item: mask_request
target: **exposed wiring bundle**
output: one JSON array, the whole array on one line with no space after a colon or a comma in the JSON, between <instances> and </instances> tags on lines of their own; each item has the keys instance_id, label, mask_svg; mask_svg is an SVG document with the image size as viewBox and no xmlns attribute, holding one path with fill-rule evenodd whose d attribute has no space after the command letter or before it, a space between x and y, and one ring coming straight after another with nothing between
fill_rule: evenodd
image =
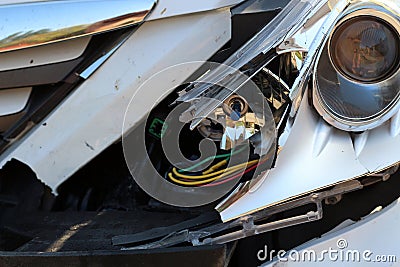
<instances>
[{"instance_id":1,"label":"exposed wiring bundle","mask_svg":"<svg viewBox=\"0 0 400 267\"><path fill-rule=\"evenodd\" d=\"M266 161L266 159L256 159L229 167L222 168L229 163L230 157L245 150L242 148L231 153L218 155L206 158L206 159L188 168L179 170L174 167L167 175L170 180L178 185L187 186L216 186L231 181L244 175L256 169L260 165ZM223 159L201 172L190 172L198 167L218 159Z\"/></svg>"}]
</instances>

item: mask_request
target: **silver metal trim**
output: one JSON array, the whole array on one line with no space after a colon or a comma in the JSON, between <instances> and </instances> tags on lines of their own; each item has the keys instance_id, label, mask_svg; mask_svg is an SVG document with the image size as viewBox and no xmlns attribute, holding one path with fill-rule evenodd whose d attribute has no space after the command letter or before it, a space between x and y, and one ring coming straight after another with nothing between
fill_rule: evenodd
<instances>
[{"instance_id":1,"label":"silver metal trim","mask_svg":"<svg viewBox=\"0 0 400 267\"><path fill-rule=\"evenodd\" d=\"M129 38L127 37L115 46L109 51L104 55L98 59L89 66L79 74L80 77L84 79L88 79L104 62L109 58L110 58L113 53Z\"/></svg>"},{"instance_id":2,"label":"silver metal trim","mask_svg":"<svg viewBox=\"0 0 400 267\"><path fill-rule=\"evenodd\" d=\"M138 1L128 0L116 0L110 1L94 0L90 1L80 0L73 1L63 0L53 0L27 3L0 5L0 53L38 46L47 44L100 33L134 25L142 22L156 4L157 0L142 0Z\"/></svg>"}]
</instances>

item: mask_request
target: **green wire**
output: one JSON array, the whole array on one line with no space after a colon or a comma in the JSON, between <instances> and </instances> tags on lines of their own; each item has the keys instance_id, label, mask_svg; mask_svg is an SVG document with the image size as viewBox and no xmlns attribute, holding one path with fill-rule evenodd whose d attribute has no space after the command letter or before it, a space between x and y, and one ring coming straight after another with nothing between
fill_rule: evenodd
<instances>
[{"instance_id":1,"label":"green wire","mask_svg":"<svg viewBox=\"0 0 400 267\"><path fill-rule=\"evenodd\" d=\"M215 156L211 156L196 164L192 166L185 169L178 170L178 172L182 173L183 172L189 172L199 166L202 165L207 162L213 160L222 158L226 158L227 160L232 156L237 154L243 151L246 147L247 146L245 146L240 149L236 151L233 151L232 155L231 153L229 153Z\"/></svg>"}]
</instances>

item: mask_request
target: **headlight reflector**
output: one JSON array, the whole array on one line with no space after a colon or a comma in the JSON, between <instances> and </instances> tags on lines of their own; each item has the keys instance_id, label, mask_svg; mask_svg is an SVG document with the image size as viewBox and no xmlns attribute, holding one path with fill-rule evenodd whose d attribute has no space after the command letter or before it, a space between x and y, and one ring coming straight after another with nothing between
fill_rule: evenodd
<instances>
[{"instance_id":1,"label":"headlight reflector","mask_svg":"<svg viewBox=\"0 0 400 267\"><path fill-rule=\"evenodd\" d=\"M399 39L398 35L391 25L379 18L371 16L361 16L349 19L338 26L334 32L330 41L329 48L330 58L336 69L339 72L347 78L362 82L372 82L384 79L391 75L398 66L399 60Z\"/></svg>"}]
</instances>

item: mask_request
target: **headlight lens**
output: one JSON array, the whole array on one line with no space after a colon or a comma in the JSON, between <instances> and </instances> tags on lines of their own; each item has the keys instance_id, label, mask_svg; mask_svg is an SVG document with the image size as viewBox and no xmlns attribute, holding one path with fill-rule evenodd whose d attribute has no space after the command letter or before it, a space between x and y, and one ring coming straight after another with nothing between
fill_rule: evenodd
<instances>
[{"instance_id":1,"label":"headlight lens","mask_svg":"<svg viewBox=\"0 0 400 267\"><path fill-rule=\"evenodd\" d=\"M313 99L315 108L326 121L337 128L348 131L364 131L378 126L390 118L398 110L400 94L400 75L399 71L400 55L400 40L399 36L400 24L396 16L387 12L380 12L378 7L374 9L363 9L348 13L337 25L321 51L314 73L314 88Z\"/></svg>"},{"instance_id":2,"label":"headlight lens","mask_svg":"<svg viewBox=\"0 0 400 267\"><path fill-rule=\"evenodd\" d=\"M381 19L370 16L359 16L361 17L352 18L344 22L337 27L332 36L329 47L329 52L332 62L337 70L347 78L362 82L372 82L381 80L391 75L398 66L399 60L399 38L393 27Z\"/></svg>"}]
</instances>

